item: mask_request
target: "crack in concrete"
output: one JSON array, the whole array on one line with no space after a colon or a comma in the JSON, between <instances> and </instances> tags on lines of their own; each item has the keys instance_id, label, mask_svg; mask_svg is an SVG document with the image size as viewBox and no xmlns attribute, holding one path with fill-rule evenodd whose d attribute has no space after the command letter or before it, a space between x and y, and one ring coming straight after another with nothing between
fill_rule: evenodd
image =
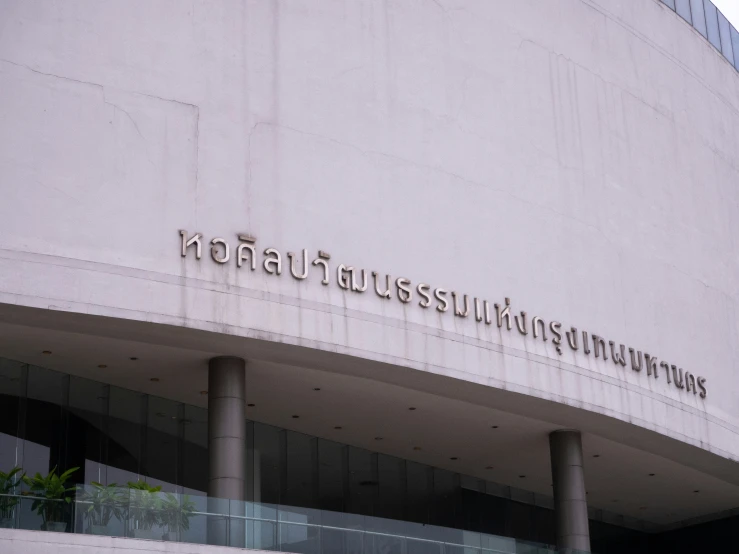
<instances>
[{"instance_id":1,"label":"crack in concrete","mask_svg":"<svg viewBox=\"0 0 739 554\"><path fill-rule=\"evenodd\" d=\"M101 84L72 78L56 74L41 71L27 65L0 58L0 62L6 63L13 66L18 67L39 75L83 85L93 87L100 90L103 103L111 106L114 110L118 110L124 113L131 122L137 133L144 143L144 147L149 163L153 165L148 149L146 146L146 140L141 131L139 126L131 114L120 106L108 100L106 96L106 87ZM168 103L185 106L195 111L195 166L196 198L199 185L199 161L200 109L197 105L174 99L169 99L146 93L122 89L116 89L126 93L145 97Z\"/></svg>"}]
</instances>

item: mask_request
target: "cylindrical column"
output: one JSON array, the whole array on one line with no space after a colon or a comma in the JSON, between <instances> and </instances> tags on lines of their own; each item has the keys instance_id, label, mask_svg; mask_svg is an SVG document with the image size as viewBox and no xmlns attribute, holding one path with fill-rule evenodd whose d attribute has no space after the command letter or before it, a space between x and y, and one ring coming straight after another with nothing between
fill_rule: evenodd
<instances>
[{"instance_id":1,"label":"cylindrical column","mask_svg":"<svg viewBox=\"0 0 739 554\"><path fill-rule=\"evenodd\" d=\"M208 426L209 472L208 494L210 498L209 512L221 515L212 518L209 527L209 543L213 544L243 547L244 543L245 487L245 458L246 436L245 403L245 361L239 357L215 357L209 361L208 390Z\"/></svg>"},{"instance_id":2,"label":"cylindrical column","mask_svg":"<svg viewBox=\"0 0 739 554\"><path fill-rule=\"evenodd\" d=\"M559 430L550 434L550 447L557 541L557 546L560 552L568 554L572 552L590 552L589 528L582 451L581 436L579 432L574 430Z\"/></svg>"}]
</instances>

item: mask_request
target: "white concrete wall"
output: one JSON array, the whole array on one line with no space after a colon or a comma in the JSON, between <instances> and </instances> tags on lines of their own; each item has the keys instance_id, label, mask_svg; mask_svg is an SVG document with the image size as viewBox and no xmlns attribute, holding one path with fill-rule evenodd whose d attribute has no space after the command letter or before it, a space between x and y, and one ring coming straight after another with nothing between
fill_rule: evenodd
<instances>
[{"instance_id":1,"label":"white concrete wall","mask_svg":"<svg viewBox=\"0 0 739 554\"><path fill-rule=\"evenodd\" d=\"M704 39L656 0L611 1L361 0L221 1L139 0L4 0L0 8L0 302L179 325L344 353L516 391L612 416L735 460L739 457L739 75ZM371 289L361 295L321 284L317 267L305 282L291 278L286 261L281 277L212 262L206 242L203 259L181 258L179 229L225 237L235 250L237 232L257 235L259 249L329 251L333 268L342 263L502 303L510 296L513 310L572 325L659 357L707 379L707 399L622 367L543 341L416 305L380 299Z\"/></svg>"},{"instance_id":2,"label":"white concrete wall","mask_svg":"<svg viewBox=\"0 0 739 554\"><path fill-rule=\"evenodd\" d=\"M260 554L267 551L235 549L231 547L220 547L192 544L104 537L90 535L17 530L0 529L0 551L4 554L97 554L101 553L128 554L158 553L187 554L232 554L238 551Z\"/></svg>"}]
</instances>

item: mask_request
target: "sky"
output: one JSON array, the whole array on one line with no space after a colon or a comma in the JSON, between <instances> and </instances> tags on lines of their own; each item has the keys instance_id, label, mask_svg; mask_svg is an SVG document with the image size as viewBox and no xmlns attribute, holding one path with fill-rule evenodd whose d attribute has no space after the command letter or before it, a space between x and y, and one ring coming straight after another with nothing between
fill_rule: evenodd
<instances>
[{"instance_id":1,"label":"sky","mask_svg":"<svg viewBox=\"0 0 739 554\"><path fill-rule=\"evenodd\" d=\"M739 0L712 0L713 2L721 11L734 26L735 28L739 29Z\"/></svg>"}]
</instances>

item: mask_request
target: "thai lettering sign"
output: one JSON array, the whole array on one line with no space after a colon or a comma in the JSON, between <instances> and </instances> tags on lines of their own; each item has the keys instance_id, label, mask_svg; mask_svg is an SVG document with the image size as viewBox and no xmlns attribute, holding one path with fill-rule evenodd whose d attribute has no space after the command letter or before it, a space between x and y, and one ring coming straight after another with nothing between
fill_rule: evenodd
<instances>
[{"instance_id":1,"label":"thai lettering sign","mask_svg":"<svg viewBox=\"0 0 739 554\"><path fill-rule=\"evenodd\" d=\"M547 321L537 316L529 318L527 312L512 313L510 299L506 297L503 304L495 303L491 305L488 301L424 283L413 284L410 279L399 277L393 280L389 275L339 264L334 267L330 265L331 255L319 249L316 259L309 261L308 249L303 249L300 255L287 251L287 263L291 276L298 280L308 279L310 267L315 267L324 286L330 286L332 274L338 286L345 291L364 293L372 284L376 295L383 300L396 299L405 304L414 303L414 294L418 295L418 305L423 309L430 309L462 318L473 318L478 324L493 325L531 337L535 340L551 340L560 356L564 347L610 361L624 369L628 363L634 372L645 372L647 377L657 380L663 375L667 385L672 385L685 392L705 398L707 394L706 379L650 354L574 327L565 328L559 321ZM255 236L239 234L234 258L238 268L245 266L256 272L259 258L261 267L268 274L278 276L283 273L283 259L279 250L269 247L258 255ZM181 230L181 256L186 258L193 249L196 259L201 260L203 236L200 232L189 236L187 231ZM231 262L231 246L224 238L216 237L211 240L210 256L218 265Z\"/></svg>"}]
</instances>

